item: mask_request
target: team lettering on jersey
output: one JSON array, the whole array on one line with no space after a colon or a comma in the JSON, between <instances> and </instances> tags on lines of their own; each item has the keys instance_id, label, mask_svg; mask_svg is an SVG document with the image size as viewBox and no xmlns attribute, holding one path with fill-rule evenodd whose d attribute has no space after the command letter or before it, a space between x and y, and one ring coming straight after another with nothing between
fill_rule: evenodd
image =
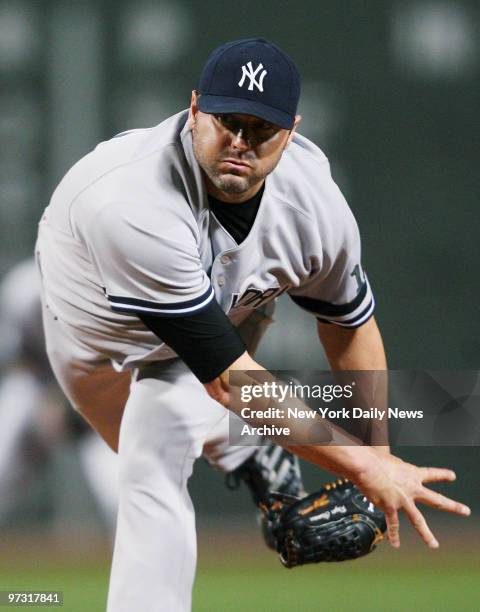
<instances>
[{"instance_id":1,"label":"team lettering on jersey","mask_svg":"<svg viewBox=\"0 0 480 612\"><path fill-rule=\"evenodd\" d=\"M289 289L291 285L287 284L279 287L272 287L265 290L262 290L251 287L246 290L240 297L239 293L232 293L232 302L229 311L242 307L257 308L269 301L280 296L283 293Z\"/></svg>"}]
</instances>

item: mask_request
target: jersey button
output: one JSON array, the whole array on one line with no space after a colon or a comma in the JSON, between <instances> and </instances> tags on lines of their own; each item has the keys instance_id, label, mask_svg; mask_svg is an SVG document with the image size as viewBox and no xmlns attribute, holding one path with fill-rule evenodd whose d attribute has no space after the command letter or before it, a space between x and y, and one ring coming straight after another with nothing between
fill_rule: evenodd
<instances>
[{"instance_id":1,"label":"jersey button","mask_svg":"<svg viewBox=\"0 0 480 612\"><path fill-rule=\"evenodd\" d=\"M221 256L220 260L222 264L226 264L230 262L230 257L228 255L225 255Z\"/></svg>"},{"instance_id":2,"label":"jersey button","mask_svg":"<svg viewBox=\"0 0 480 612\"><path fill-rule=\"evenodd\" d=\"M223 276L219 276L217 280L218 285L221 287L223 287L225 283L225 278Z\"/></svg>"}]
</instances>

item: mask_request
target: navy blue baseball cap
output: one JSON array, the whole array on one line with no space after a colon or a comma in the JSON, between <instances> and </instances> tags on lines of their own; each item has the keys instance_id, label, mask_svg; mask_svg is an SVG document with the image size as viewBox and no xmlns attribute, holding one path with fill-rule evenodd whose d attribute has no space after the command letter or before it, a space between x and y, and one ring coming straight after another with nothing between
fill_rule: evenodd
<instances>
[{"instance_id":1,"label":"navy blue baseball cap","mask_svg":"<svg viewBox=\"0 0 480 612\"><path fill-rule=\"evenodd\" d=\"M209 57L201 74L198 91L201 95L199 99L199 110L206 113L236 113L252 115L268 121L285 129L293 128L300 92L300 79L298 71L291 58L275 45L261 38L239 40L227 43L214 50Z\"/></svg>"}]
</instances>

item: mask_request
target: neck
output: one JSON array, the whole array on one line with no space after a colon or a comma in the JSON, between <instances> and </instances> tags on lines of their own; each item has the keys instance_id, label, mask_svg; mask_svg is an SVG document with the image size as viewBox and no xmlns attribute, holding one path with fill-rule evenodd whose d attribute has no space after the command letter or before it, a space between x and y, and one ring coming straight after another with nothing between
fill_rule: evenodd
<instances>
[{"instance_id":1,"label":"neck","mask_svg":"<svg viewBox=\"0 0 480 612\"><path fill-rule=\"evenodd\" d=\"M264 184L264 180L260 181L245 192L239 193L229 193L222 191L216 187L208 177L204 173L204 178L205 180L207 193L220 201L233 204L242 203L254 197L260 190Z\"/></svg>"}]
</instances>

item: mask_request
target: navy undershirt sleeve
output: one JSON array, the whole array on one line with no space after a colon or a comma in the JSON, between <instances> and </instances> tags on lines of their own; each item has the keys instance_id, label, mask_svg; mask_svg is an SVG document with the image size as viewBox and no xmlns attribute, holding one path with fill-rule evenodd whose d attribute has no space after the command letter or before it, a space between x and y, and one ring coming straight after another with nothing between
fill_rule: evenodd
<instances>
[{"instance_id":1,"label":"navy undershirt sleeve","mask_svg":"<svg viewBox=\"0 0 480 612\"><path fill-rule=\"evenodd\" d=\"M137 314L145 325L178 354L202 383L210 382L216 378L223 372L246 351L246 347L239 334L214 298L207 306L200 311L183 317L156 316L142 313Z\"/></svg>"}]
</instances>

